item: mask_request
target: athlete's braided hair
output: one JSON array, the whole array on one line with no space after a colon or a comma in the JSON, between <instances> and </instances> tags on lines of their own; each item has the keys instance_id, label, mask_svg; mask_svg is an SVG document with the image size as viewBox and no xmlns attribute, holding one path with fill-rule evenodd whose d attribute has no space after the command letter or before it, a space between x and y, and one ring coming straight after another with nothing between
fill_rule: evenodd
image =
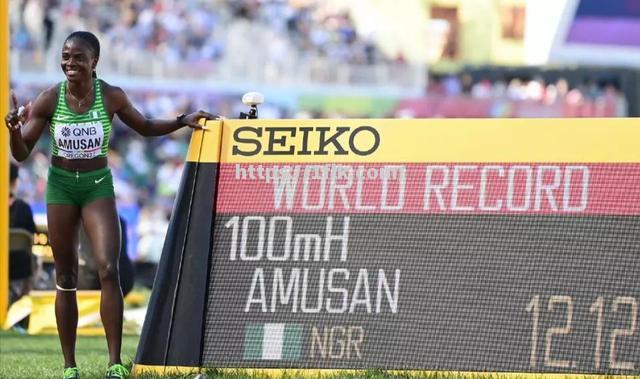
<instances>
[{"instance_id":1,"label":"athlete's braided hair","mask_svg":"<svg viewBox=\"0 0 640 379\"><path fill-rule=\"evenodd\" d=\"M65 40L65 44L68 40L77 39L85 43L93 52L96 58L99 59L100 53L100 44L98 39L93 33L86 31L75 31L68 36ZM92 77L96 78L97 76L95 69L92 74Z\"/></svg>"}]
</instances>

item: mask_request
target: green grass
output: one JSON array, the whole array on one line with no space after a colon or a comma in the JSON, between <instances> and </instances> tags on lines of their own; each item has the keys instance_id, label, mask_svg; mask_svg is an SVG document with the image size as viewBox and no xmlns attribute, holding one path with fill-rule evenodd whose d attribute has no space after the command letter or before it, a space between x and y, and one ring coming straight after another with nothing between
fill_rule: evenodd
<instances>
[{"instance_id":1,"label":"green grass","mask_svg":"<svg viewBox=\"0 0 640 379\"><path fill-rule=\"evenodd\" d=\"M22 378L26 379L39 378L60 378L62 374L63 362L58 336L27 336L9 332L0 332L0 378L15 379ZM82 378L102 378L108 362L106 342L105 337L78 337L76 360L81 372ZM129 362L133 360L138 341L138 336L125 336L123 340L122 357L124 362Z\"/></svg>"},{"instance_id":2,"label":"green grass","mask_svg":"<svg viewBox=\"0 0 640 379\"><path fill-rule=\"evenodd\" d=\"M63 363L57 336L30 336L9 332L0 332L0 379L45 379L52 378L57 379L61 377ZM106 368L108 358L105 337L79 337L77 344L77 362L81 371L81 379L102 379ZM394 379L398 378L435 379L450 379L463 377L459 375L446 373L408 375L395 375L382 371L373 370L354 373L346 373L324 376L323 379ZM213 369L205 371L207 379L274 379L262 374L250 374L243 370L225 371L225 373ZM130 367L134 357L139 337L135 336L124 336L123 340L122 359ZM507 378L503 375L489 374L485 375L465 375L464 379L498 379ZM284 372L280 379L295 379L301 377L293 370ZM137 378L144 379L171 378L167 376L145 375ZM181 378L194 378L190 374Z\"/></svg>"}]
</instances>

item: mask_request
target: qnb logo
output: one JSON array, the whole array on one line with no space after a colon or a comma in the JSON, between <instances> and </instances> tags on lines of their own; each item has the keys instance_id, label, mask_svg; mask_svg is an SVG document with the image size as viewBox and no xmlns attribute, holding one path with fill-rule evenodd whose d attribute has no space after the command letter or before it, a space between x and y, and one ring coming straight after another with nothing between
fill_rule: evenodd
<instances>
[{"instance_id":1,"label":"qnb logo","mask_svg":"<svg viewBox=\"0 0 640 379\"><path fill-rule=\"evenodd\" d=\"M61 131L61 134L65 137L69 137L71 133L71 131L69 127L63 127Z\"/></svg>"},{"instance_id":2,"label":"qnb logo","mask_svg":"<svg viewBox=\"0 0 640 379\"><path fill-rule=\"evenodd\" d=\"M344 155L354 154L361 156L370 155L377 150L380 144L380 136L377 130L370 126L359 126L354 128L345 126L333 127L255 127L243 126L235 130L233 135L234 143L232 150L232 155L248 156L265 155Z\"/></svg>"}]
</instances>

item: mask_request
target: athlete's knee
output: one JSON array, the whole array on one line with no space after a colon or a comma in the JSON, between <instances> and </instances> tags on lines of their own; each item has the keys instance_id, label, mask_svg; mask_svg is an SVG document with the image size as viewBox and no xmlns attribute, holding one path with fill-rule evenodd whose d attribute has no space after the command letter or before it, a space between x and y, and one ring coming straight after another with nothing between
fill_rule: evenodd
<instances>
[{"instance_id":1,"label":"athlete's knee","mask_svg":"<svg viewBox=\"0 0 640 379\"><path fill-rule=\"evenodd\" d=\"M75 290L77 287L77 270L69 270L67 271L62 271L56 272L56 284L58 289L63 290Z\"/></svg>"},{"instance_id":2,"label":"athlete's knee","mask_svg":"<svg viewBox=\"0 0 640 379\"><path fill-rule=\"evenodd\" d=\"M98 264L98 272L101 282L112 281L118 282L119 278L118 266L117 262L106 262Z\"/></svg>"}]
</instances>

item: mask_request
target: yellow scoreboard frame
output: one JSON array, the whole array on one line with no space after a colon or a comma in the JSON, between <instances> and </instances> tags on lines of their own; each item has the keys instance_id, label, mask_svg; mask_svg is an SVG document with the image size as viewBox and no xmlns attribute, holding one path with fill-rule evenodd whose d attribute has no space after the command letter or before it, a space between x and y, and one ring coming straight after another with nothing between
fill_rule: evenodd
<instances>
[{"instance_id":1,"label":"yellow scoreboard frame","mask_svg":"<svg viewBox=\"0 0 640 379\"><path fill-rule=\"evenodd\" d=\"M260 208L224 208L230 204L245 204L246 192L236 191L228 179L247 180L239 175L239 165L290 165L357 164L436 163L445 165L462 163L487 164L583 164L634 167L640 162L640 151L636 147L640 134L636 119L521 119L395 120L391 119L305 120L229 120L207 122L207 130L197 130L192 134L181 185L174 206L174 214L167 235L133 369L134 374L152 373L165 375L195 373L211 368L230 374L237 372L238 361L205 363L204 331L208 314L211 268L222 261L212 262L216 229L225 224L223 220L215 227L216 217L231 217L236 211L240 214L284 214ZM253 367L243 372L271 377L286 375L298 377L363 373L353 369L277 367ZM604 378L600 374L508 371L489 372L468 371L451 373L464 378L496 375L507 378ZM397 375L411 376L447 374L447 371L418 370L389 371ZM259 180L244 185L254 198L261 199ZM227 251L229 245L216 245L217 251ZM219 338L215 344L230 350ZM245 358L249 365L255 364L253 357ZM218 304L214 307L229 309L228 304ZM232 192L241 198L226 198ZM212 201L222 195L227 201ZM330 144L327 135L337 136ZM237 296L228 296L231 302L236 302ZM539 351L537 342L530 351ZM225 282L225 292L233 287ZM625 215L628 208L617 208ZM534 361L541 358L532 353Z\"/></svg>"}]
</instances>

